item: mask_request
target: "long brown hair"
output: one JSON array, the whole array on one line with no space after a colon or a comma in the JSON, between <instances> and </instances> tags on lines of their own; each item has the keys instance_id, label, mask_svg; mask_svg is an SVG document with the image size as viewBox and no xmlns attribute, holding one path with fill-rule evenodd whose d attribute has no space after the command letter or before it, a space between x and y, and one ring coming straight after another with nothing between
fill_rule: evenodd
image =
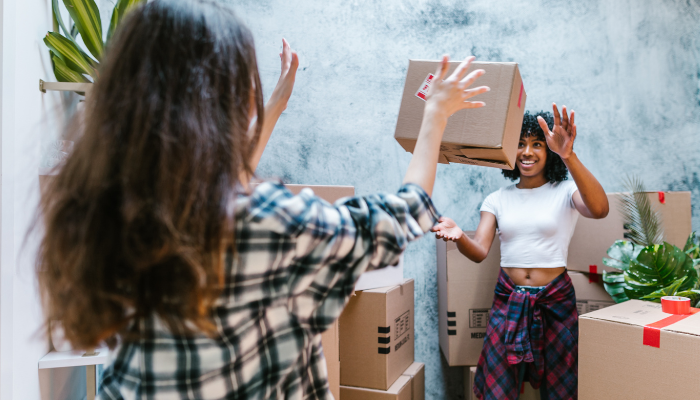
<instances>
[{"instance_id":1,"label":"long brown hair","mask_svg":"<svg viewBox=\"0 0 700 400\"><path fill-rule=\"evenodd\" d=\"M223 281L223 257L234 241L232 206L240 186L239 176L254 174L248 161L260 134L260 122L251 138L247 136L252 111L263 121L262 93L252 35L229 8L211 1L199 0L180 1L155 0L132 12L113 39L85 109L86 119L72 154L43 195L39 214L45 231L37 261L37 272L48 326L63 328L66 339L76 348L89 348L104 341L113 345L118 334L123 336L131 322L156 313L174 332L192 332L192 327L211 332L210 311Z\"/></svg>"}]
</instances>

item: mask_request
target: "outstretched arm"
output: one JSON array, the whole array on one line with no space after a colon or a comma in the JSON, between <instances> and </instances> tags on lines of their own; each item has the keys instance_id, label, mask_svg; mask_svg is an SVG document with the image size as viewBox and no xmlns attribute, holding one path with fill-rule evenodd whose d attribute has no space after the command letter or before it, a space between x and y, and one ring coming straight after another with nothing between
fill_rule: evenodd
<instances>
[{"instance_id":1,"label":"outstretched arm","mask_svg":"<svg viewBox=\"0 0 700 400\"><path fill-rule=\"evenodd\" d=\"M465 77L466 72L475 57L467 57L448 78L449 58L445 55L436 73L436 78L429 91L419 134L409 166L404 179L404 183L415 183L431 196L434 184L440 145L447 120L454 113L462 109L484 107L484 102L471 102L466 100L491 89L484 86L471 89L467 89L477 78L484 74L484 70L475 70Z\"/></svg>"},{"instance_id":2,"label":"outstretched arm","mask_svg":"<svg viewBox=\"0 0 700 400\"><path fill-rule=\"evenodd\" d=\"M268 102L265 106L265 116L259 140L250 160L251 167L253 171L256 169L273 130L280 116L287 106L288 101L291 96L295 81L296 72L299 64L297 53L291 50L289 43L283 38L283 49L280 55L281 61L281 74L278 82ZM248 133L249 136L254 135L256 124L252 121Z\"/></svg>"},{"instance_id":3,"label":"outstretched arm","mask_svg":"<svg viewBox=\"0 0 700 400\"><path fill-rule=\"evenodd\" d=\"M588 169L581 162L573 150L573 144L577 134L577 128L574 121L575 115L573 110L569 118L565 105L562 109L563 119L555 103L553 104L554 122L554 128L550 131L544 119L538 116L538 121L545 134L548 146L551 150L559 155L567 167L577 185L578 191L573 194L573 201L576 208L584 217L598 219L606 217L609 211L608 199L602 186Z\"/></svg>"},{"instance_id":4,"label":"outstretched arm","mask_svg":"<svg viewBox=\"0 0 700 400\"><path fill-rule=\"evenodd\" d=\"M479 263L486 258L492 245L497 225L497 221L495 215L489 212L481 211L481 219L473 239L467 236L457 225L453 220L447 217L441 217L438 224L432 230L436 235L437 238L441 238L446 241L452 241L456 242L459 251L468 258L473 261Z\"/></svg>"}]
</instances>

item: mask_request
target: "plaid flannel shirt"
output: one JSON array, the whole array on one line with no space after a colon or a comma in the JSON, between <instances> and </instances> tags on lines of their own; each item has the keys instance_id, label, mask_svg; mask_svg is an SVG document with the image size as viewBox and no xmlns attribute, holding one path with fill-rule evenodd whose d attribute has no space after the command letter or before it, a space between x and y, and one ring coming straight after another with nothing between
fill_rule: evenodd
<instances>
[{"instance_id":1,"label":"plaid flannel shirt","mask_svg":"<svg viewBox=\"0 0 700 400\"><path fill-rule=\"evenodd\" d=\"M497 284L483 348L478 364L473 390L478 399L517 399L523 382L517 382L520 363L526 363L525 381L529 381L535 389L540 389L542 399L577 399L578 318L574 288L566 272L557 277L535 296L524 290L518 291L509 276L501 270Z\"/></svg>"},{"instance_id":2,"label":"plaid flannel shirt","mask_svg":"<svg viewBox=\"0 0 700 400\"><path fill-rule=\"evenodd\" d=\"M236 204L236 252L227 258L225 287L212 315L219 335L213 338L202 335L186 337L172 335L155 316L139 323L140 341L120 343L114 353L114 358L103 374L98 399L331 399L320 335L339 317L360 275L365 271L396 264L407 243L423 235L436 223L438 216L428 195L417 185L403 185L396 195L378 195L341 199L333 206L317 197L307 188L295 197L281 184L262 183L250 195L240 197Z\"/></svg>"}]
</instances>

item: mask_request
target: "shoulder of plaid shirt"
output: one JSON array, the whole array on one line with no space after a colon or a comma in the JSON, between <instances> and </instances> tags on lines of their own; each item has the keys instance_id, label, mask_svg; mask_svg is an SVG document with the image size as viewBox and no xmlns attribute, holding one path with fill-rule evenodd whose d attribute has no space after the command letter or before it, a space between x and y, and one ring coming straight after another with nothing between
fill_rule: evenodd
<instances>
[{"instance_id":1,"label":"shoulder of plaid shirt","mask_svg":"<svg viewBox=\"0 0 700 400\"><path fill-rule=\"evenodd\" d=\"M439 216L426 192L416 184L403 185L395 195L379 194L342 199L332 205L317 197L307 188L294 197L282 184L268 183L259 184L250 195L239 198L236 205L236 252L227 257L225 287L212 315L219 335L213 338L202 335L187 337L172 336L156 316L138 323L141 339L137 342L123 342L114 350L112 361L103 374L98 397L105 399L137 398L250 399L330 399L326 367L320 336L340 315L352 292L356 281L363 272L396 264L407 243L420 237L436 223Z\"/></svg>"}]
</instances>

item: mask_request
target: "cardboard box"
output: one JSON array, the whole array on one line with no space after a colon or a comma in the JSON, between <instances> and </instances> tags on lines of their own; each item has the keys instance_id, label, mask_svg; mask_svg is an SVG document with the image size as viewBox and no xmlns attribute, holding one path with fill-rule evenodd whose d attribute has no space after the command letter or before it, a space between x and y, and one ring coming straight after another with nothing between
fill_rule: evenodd
<instances>
[{"instance_id":1,"label":"cardboard box","mask_svg":"<svg viewBox=\"0 0 700 400\"><path fill-rule=\"evenodd\" d=\"M382 287L399 285L404 281L403 274L403 253L400 257L399 262L396 266L388 266L384 268L366 272L362 274L357 282L356 282L354 290L356 291L373 289Z\"/></svg>"},{"instance_id":2,"label":"cardboard box","mask_svg":"<svg viewBox=\"0 0 700 400\"><path fill-rule=\"evenodd\" d=\"M414 280L406 280L402 285L359 291L353 296L340 317L340 339L341 385L375 389L387 391L401 375L414 362Z\"/></svg>"},{"instance_id":3,"label":"cardboard box","mask_svg":"<svg viewBox=\"0 0 700 400\"><path fill-rule=\"evenodd\" d=\"M571 271L567 271L575 289L577 310L579 315L598 310L616 304L611 297L605 290L602 280L599 275L591 275L579 272Z\"/></svg>"},{"instance_id":4,"label":"cardboard box","mask_svg":"<svg viewBox=\"0 0 700 400\"><path fill-rule=\"evenodd\" d=\"M401 256L399 263L395 266L390 266L377 270L367 272L361 275L355 287L355 290L365 290L388 286L398 285L403 282L403 256ZM354 187L348 186L302 185L292 184L286 186L293 194L297 194L304 188L309 188L313 190L315 195L327 201L332 204L339 199L346 197L353 197L355 193Z\"/></svg>"},{"instance_id":5,"label":"cardboard box","mask_svg":"<svg viewBox=\"0 0 700 400\"><path fill-rule=\"evenodd\" d=\"M316 196L321 198L332 204L338 200L345 197L353 197L355 194L355 190L353 186L338 186L316 185L285 184L285 187L291 192L296 195L300 193L302 189L307 188L312 190Z\"/></svg>"},{"instance_id":6,"label":"cardboard box","mask_svg":"<svg viewBox=\"0 0 700 400\"><path fill-rule=\"evenodd\" d=\"M695 314L658 330L644 327L672 316L662 312L660 304L635 300L631 300L581 316L579 322L579 398L583 400L596 399L689 399L698 398L700 391L700 381L695 367L700 357L700 314Z\"/></svg>"},{"instance_id":7,"label":"cardboard box","mask_svg":"<svg viewBox=\"0 0 700 400\"><path fill-rule=\"evenodd\" d=\"M487 72L477 80L473 87L489 86L491 91L477 96L472 100L485 102L487 106L477 109L460 110L450 117L446 125L442 142L440 159L442 163L458 163L493 167L510 170L514 168L527 96L522 82L517 63L475 62L470 65L468 73L476 69L483 69ZM439 65L440 61L409 60L409 64L395 134L396 141L408 152L413 152L422 121L425 104L425 89ZM461 62L455 61L450 63L449 75Z\"/></svg>"},{"instance_id":8,"label":"cardboard box","mask_svg":"<svg viewBox=\"0 0 700 400\"><path fill-rule=\"evenodd\" d=\"M411 400L425 400L425 367L424 363L414 362L409 368L404 371L403 376L409 376L411 379L412 395Z\"/></svg>"},{"instance_id":9,"label":"cardboard box","mask_svg":"<svg viewBox=\"0 0 700 400\"><path fill-rule=\"evenodd\" d=\"M482 349L497 281L500 270L500 242L497 234L488 255L481 263L475 263L460 253L455 243L436 239L438 292L439 332L440 347L449 366L461 366L476 365ZM475 232L466 232L472 238Z\"/></svg>"},{"instance_id":10,"label":"cardboard box","mask_svg":"<svg viewBox=\"0 0 700 400\"><path fill-rule=\"evenodd\" d=\"M570 243L567 265L568 270L597 273L616 270L603 265L602 259L607 256L607 250L616 240L624 239L623 219L619 210L620 198L620 193L612 193L608 195L610 211L606 218L598 220L580 217L578 221ZM691 199L690 192L664 192L665 203L661 204L659 192L649 192L649 197L651 204L661 215L666 241L682 249L692 229L691 222Z\"/></svg>"},{"instance_id":11,"label":"cardboard box","mask_svg":"<svg viewBox=\"0 0 700 400\"><path fill-rule=\"evenodd\" d=\"M465 367L465 375L464 379L465 385L465 400L476 400L476 396L474 395L473 390L474 383L477 367ZM541 399L539 390L533 389L529 383L525 383L522 388L518 400L539 400Z\"/></svg>"},{"instance_id":12,"label":"cardboard box","mask_svg":"<svg viewBox=\"0 0 700 400\"><path fill-rule=\"evenodd\" d=\"M327 365L328 379L330 390L336 400L340 398L340 367L339 344L339 322L336 320L330 328L321 335L323 350Z\"/></svg>"},{"instance_id":13,"label":"cardboard box","mask_svg":"<svg viewBox=\"0 0 700 400\"><path fill-rule=\"evenodd\" d=\"M340 387L340 391L342 400L412 400L412 392L411 377L405 375L401 375L397 379L387 390L381 390L358 387L342 386Z\"/></svg>"},{"instance_id":14,"label":"cardboard box","mask_svg":"<svg viewBox=\"0 0 700 400\"><path fill-rule=\"evenodd\" d=\"M424 363L413 362L394 383L390 388L385 391L381 390L347 386L341 386L341 394L343 400L425 400L424 371Z\"/></svg>"}]
</instances>

